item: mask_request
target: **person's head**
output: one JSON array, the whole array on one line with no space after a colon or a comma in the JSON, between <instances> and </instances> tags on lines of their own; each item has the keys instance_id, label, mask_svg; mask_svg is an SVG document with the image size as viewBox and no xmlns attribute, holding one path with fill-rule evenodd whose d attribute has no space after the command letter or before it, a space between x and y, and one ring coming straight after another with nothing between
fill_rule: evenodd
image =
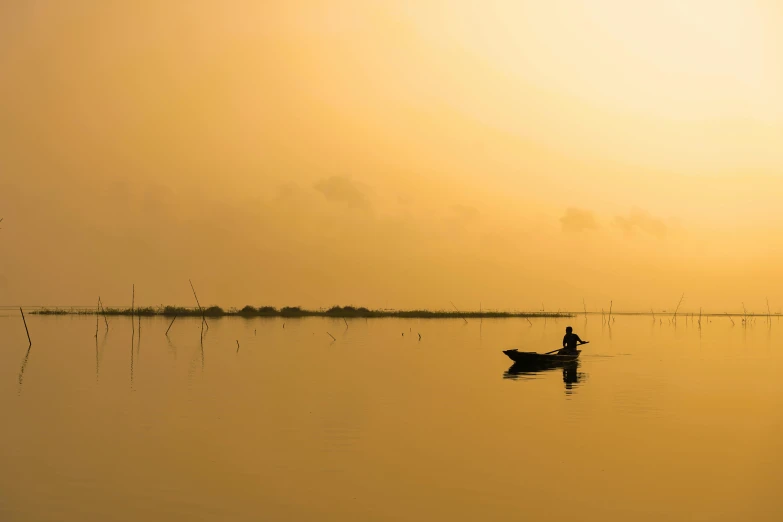
<instances>
[{"instance_id":1,"label":"person's head","mask_svg":"<svg viewBox=\"0 0 783 522\"><path fill-rule=\"evenodd\" d=\"M568 334L572 333L572 329L573 330L571 326L567 326L569 327L566 327L566 333Z\"/></svg>"}]
</instances>

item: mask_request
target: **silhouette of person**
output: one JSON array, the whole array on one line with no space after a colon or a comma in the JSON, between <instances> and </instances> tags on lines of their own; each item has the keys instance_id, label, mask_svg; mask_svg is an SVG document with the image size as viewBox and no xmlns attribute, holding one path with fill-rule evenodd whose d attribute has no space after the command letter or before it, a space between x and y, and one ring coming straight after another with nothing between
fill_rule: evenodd
<instances>
[{"instance_id":1,"label":"silhouette of person","mask_svg":"<svg viewBox=\"0 0 783 522\"><path fill-rule=\"evenodd\" d=\"M561 355L574 354L578 351L576 348L578 344L584 344L588 341L581 340L577 334L573 333L573 330L571 326L566 327L566 333L563 339L563 348L557 353Z\"/></svg>"}]
</instances>

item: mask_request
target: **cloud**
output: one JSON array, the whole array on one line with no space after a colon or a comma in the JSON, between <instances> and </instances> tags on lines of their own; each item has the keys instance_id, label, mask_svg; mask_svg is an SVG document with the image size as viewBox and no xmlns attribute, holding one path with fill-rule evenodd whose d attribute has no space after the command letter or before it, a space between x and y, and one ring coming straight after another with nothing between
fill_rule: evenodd
<instances>
[{"instance_id":1,"label":"cloud","mask_svg":"<svg viewBox=\"0 0 783 522\"><path fill-rule=\"evenodd\" d=\"M660 239L664 237L668 231L668 226L660 219L654 217L642 210L638 209L633 209L628 216L616 216L614 219L614 225L618 227L627 235L632 235L638 230Z\"/></svg>"},{"instance_id":2,"label":"cloud","mask_svg":"<svg viewBox=\"0 0 783 522\"><path fill-rule=\"evenodd\" d=\"M329 202L341 203L353 208L368 209L372 206L364 190L364 186L348 177L333 176L320 180L314 184L314 188L324 196Z\"/></svg>"},{"instance_id":3,"label":"cloud","mask_svg":"<svg viewBox=\"0 0 783 522\"><path fill-rule=\"evenodd\" d=\"M565 215L559 219L560 220L563 232L578 233L588 230L593 230L598 228L598 224L592 211L575 208L567 208Z\"/></svg>"}]
</instances>

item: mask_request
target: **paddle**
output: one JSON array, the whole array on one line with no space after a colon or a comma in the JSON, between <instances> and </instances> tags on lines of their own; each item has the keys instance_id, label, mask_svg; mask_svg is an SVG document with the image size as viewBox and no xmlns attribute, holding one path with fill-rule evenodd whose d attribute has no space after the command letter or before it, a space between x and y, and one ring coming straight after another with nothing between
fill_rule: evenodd
<instances>
[{"instance_id":1,"label":"paddle","mask_svg":"<svg viewBox=\"0 0 783 522\"><path fill-rule=\"evenodd\" d=\"M547 352L543 355L551 354L558 351L562 350L564 348L558 348L558 349L550 351L551 352ZM589 343L589 341L584 341L580 343L578 345L587 344Z\"/></svg>"}]
</instances>

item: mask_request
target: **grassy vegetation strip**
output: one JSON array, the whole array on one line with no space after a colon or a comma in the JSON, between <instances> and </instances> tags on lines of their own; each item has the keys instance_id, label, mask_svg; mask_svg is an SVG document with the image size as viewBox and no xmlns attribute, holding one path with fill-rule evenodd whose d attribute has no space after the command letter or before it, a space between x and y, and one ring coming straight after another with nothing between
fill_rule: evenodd
<instances>
[{"instance_id":1,"label":"grassy vegetation strip","mask_svg":"<svg viewBox=\"0 0 783 522\"><path fill-rule=\"evenodd\" d=\"M350 318L394 317L409 318L496 318L519 317L572 317L572 314L564 313L524 312L508 312L490 311L472 312L417 310L373 310L363 307L343 306L335 306L326 310L309 310L298 307L289 307L277 308L269 306L256 307L248 305L240 309L224 309L218 306L211 306L203 310L204 315L208 317L236 316L249 317L307 317L312 316ZM105 308L104 313L108 316L136 315L141 316L188 316L199 317L203 314L198 308L163 306L165 307L117 308ZM92 315L96 313L95 309L72 308L68 309L51 309L43 308L29 313L40 315Z\"/></svg>"}]
</instances>

